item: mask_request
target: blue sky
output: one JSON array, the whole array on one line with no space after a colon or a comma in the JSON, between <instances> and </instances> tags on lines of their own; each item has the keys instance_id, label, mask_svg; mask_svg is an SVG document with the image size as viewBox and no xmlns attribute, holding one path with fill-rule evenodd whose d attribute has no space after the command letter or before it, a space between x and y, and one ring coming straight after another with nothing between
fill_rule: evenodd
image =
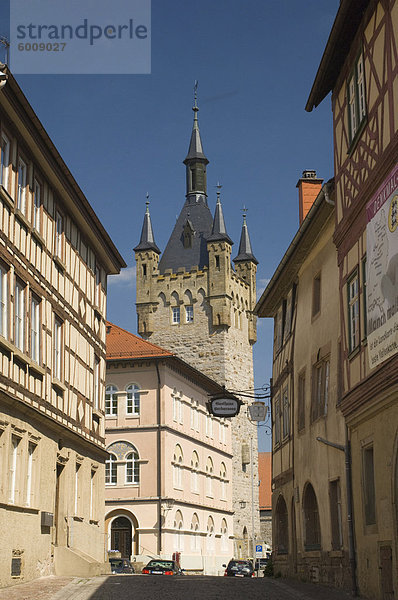
<instances>
[{"instance_id":1,"label":"blue sky","mask_svg":"<svg viewBox=\"0 0 398 600\"><path fill-rule=\"evenodd\" d=\"M217 180L223 185L221 196L228 233L235 243L233 253L237 254L244 204L248 207L247 219L254 253L258 260L258 289L262 292L298 228L298 194L296 184L304 169L315 169L318 176L327 180L333 175L332 118L329 98L310 114L304 109L340 0L215 0L152 0L152 70L150 75L20 75L17 79L28 99L129 266L120 276L110 278L108 289L108 319L134 333L136 328L133 248L139 239L145 207L146 192L150 193L150 208L156 243L163 250L185 199L185 168L182 162L187 152L192 124L193 81L198 80L199 122L205 154L208 158L208 187L209 205L214 211ZM258 341L254 349L256 387L268 383L272 372L272 321L261 319L258 323ZM1 2L0 35L8 34L8 13ZM260 433L260 450L270 450L270 440L263 429Z\"/></svg>"}]
</instances>

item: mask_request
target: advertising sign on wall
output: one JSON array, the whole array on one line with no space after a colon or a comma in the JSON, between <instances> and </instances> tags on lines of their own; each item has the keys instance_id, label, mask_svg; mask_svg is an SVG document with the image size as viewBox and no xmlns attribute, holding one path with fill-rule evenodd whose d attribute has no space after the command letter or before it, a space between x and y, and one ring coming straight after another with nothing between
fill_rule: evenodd
<instances>
[{"instance_id":1,"label":"advertising sign on wall","mask_svg":"<svg viewBox=\"0 0 398 600\"><path fill-rule=\"evenodd\" d=\"M372 369L398 352L398 163L377 191L367 206L367 328L369 363Z\"/></svg>"}]
</instances>

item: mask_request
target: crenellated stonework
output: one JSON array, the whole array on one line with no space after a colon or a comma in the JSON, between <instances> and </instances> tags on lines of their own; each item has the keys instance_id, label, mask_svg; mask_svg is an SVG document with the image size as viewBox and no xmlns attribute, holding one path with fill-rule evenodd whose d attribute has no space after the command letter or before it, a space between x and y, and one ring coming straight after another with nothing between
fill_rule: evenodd
<instances>
[{"instance_id":1,"label":"crenellated stonework","mask_svg":"<svg viewBox=\"0 0 398 600\"><path fill-rule=\"evenodd\" d=\"M140 242L134 249L136 261L138 332L143 338L173 352L229 390L237 393L254 389L252 347L256 340L256 319L253 313L256 300L256 275L257 261L253 254L244 213L238 255L233 259L235 270L231 262L232 241L226 230L220 197L221 184L217 184L217 202L213 218L208 206L205 174L208 161L203 150L197 118L198 109L195 99L194 121L188 153L185 159L187 188L186 199L162 256L154 240L148 205L146 209ZM247 410L244 406L239 416L232 418L233 456L233 493L235 557L252 556L252 546L247 541L253 538L252 507L255 515L255 537L259 536L258 478L257 453L257 428L247 419Z\"/></svg>"},{"instance_id":2,"label":"crenellated stonework","mask_svg":"<svg viewBox=\"0 0 398 600\"><path fill-rule=\"evenodd\" d=\"M172 351L230 390L239 391L249 390L254 388L252 346L256 339L256 318L252 313L255 294L255 279L256 265L252 264L248 267L239 263L239 271L248 276L246 281L237 275L230 262L231 247L227 244L221 245L211 244L209 255L209 266L201 270L194 266L190 272L181 269L176 273L169 269L162 276L157 269L151 273L149 265L155 267L157 260L156 253L136 252L137 270L137 298L138 332L143 338ZM252 554L243 538L244 526L251 539L251 463L243 464L242 457L245 453L244 445L250 446L250 438L253 437L253 471L254 505L256 535L259 536L257 441L257 428L247 419L247 408L243 407L239 416L232 419L233 443L233 494L235 546L235 555ZM175 305L180 307L180 323L172 323L172 309ZM193 306L193 322L186 322L186 306ZM220 269L216 271L214 257L217 250L220 257ZM246 508L239 507L242 501L246 502Z\"/></svg>"}]
</instances>

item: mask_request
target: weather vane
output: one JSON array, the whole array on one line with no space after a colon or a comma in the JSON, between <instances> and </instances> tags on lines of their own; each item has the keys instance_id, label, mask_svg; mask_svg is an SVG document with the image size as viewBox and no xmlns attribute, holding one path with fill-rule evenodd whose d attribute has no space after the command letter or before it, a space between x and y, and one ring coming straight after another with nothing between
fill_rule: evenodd
<instances>
[{"instance_id":1,"label":"weather vane","mask_svg":"<svg viewBox=\"0 0 398 600\"><path fill-rule=\"evenodd\" d=\"M146 208L147 212L149 210L149 206L150 202L149 203L149 198L150 196L148 191L146 194Z\"/></svg>"},{"instance_id":2,"label":"weather vane","mask_svg":"<svg viewBox=\"0 0 398 600\"><path fill-rule=\"evenodd\" d=\"M244 205L242 209L241 210L243 213L243 218L246 219L247 214L248 210L245 205Z\"/></svg>"},{"instance_id":3,"label":"weather vane","mask_svg":"<svg viewBox=\"0 0 398 600\"><path fill-rule=\"evenodd\" d=\"M195 80L194 85L194 109L197 109L197 96L198 82L199 81Z\"/></svg>"}]
</instances>

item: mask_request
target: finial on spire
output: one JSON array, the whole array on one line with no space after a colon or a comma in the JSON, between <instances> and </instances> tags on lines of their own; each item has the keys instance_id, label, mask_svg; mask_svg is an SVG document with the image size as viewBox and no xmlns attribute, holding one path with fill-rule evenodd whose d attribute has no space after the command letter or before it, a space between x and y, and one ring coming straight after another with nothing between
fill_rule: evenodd
<instances>
[{"instance_id":1,"label":"finial on spire","mask_svg":"<svg viewBox=\"0 0 398 600\"><path fill-rule=\"evenodd\" d=\"M217 203L221 202L220 201L220 194L222 186L219 181L218 181L215 187L216 187L217 191L216 193L217 195Z\"/></svg>"},{"instance_id":2,"label":"finial on spire","mask_svg":"<svg viewBox=\"0 0 398 600\"><path fill-rule=\"evenodd\" d=\"M197 104L197 96L198 82L199 81L195 80L194 85L194 103L193 110L195 113L199 110ZM195 116L196 118L196 115Z\"/></svg>"},{"instance_id":3,"label":"finial on spire","mask_svg":"<svg viewBox=\"0 0 398 600\"><path fill-rule=\"evenodd\" d=\"M244 222L246 222L246 218L248 210L248 208L244 205L242 209L241 210L243 214L243 218Z\"/></svg>"},{"instance_id":4,"label":"finial on spire","mask_svg":"<svg viewBox=\"0 0 398 600\"><path fill-rule=\"evenodd\" d=\"M150 201L149 203L149 198L150 196L148 191L146 194L146 212L149 213L149 207Z\"/></svg>"}]
</instances>

